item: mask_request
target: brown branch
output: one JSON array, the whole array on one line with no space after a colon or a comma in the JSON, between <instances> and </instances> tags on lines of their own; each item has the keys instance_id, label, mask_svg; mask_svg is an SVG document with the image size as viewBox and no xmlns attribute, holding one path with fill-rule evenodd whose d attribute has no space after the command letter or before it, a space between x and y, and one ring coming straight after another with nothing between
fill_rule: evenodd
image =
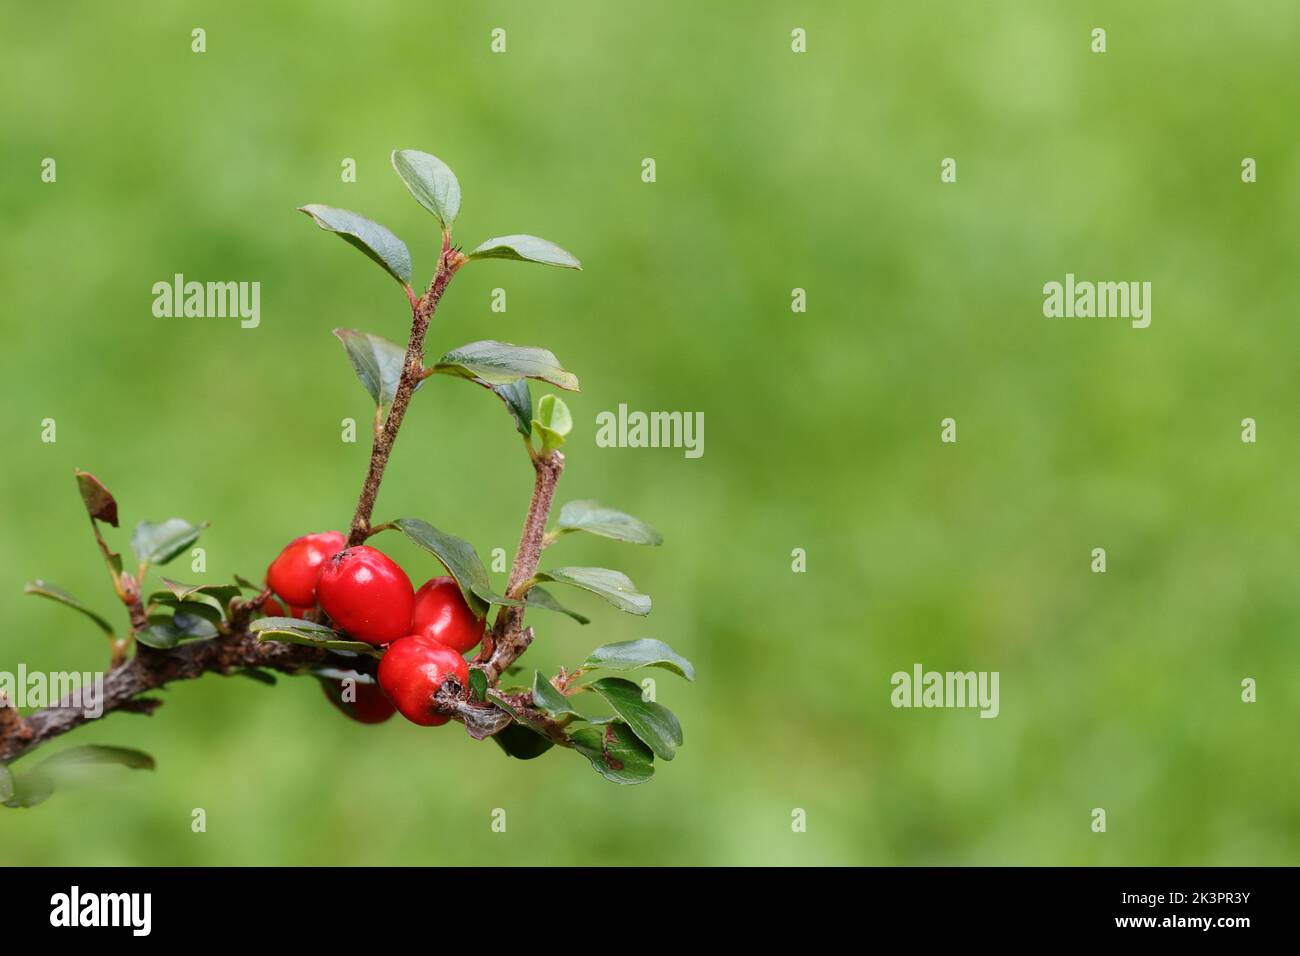
<instances>
[{"instance_id":1,"label":"brown branch","mask_svg":"<svg viewBox=\"0 0 1300 956\"><path fill-rule=\"evenodd\" d=\"M524 598L536 572L544 545L544 538L556 487L566 462L562 453L553 451L546 455L534 458L535 485L508 583L506 597L520 601ZM491 650L487 659L476 663L485 673L490 685L495 685L508 667L527 649L533 638L532 629L522 627L526 604L503 606L496 619L491 636Z\"/></svg>"},{"instance_id":2,"label":"brown branch","mask_svg":"<svg viewBox=\"0 0 1300 956\"><path fill-rule=\"evenodd\" d=\"M255 635L244 632L191 643L163 651L138 644L134 658L105 674L101 717L117 710L147 714L161 702L138 697L170 683L197 678L208 673L232 674L240 670L262 668L293 674L313 667L330 666L361 671L373 671L374 659L346 657L313 647L273 641L259 641ZM71 698L57 705L39 710L22 719L11 709L0 723L0 762L9 762L53 738L98 718L88 717L81 706L72 706Z\"/></svg>"},{"instance_id":3,"label":"brown branch","mask_svg":"<svg viewBox=\"0 0 1300 956\"><path fill-rule=\"evenodd\" d=\"M375 435L368 469L350 527L348 546L353 547L363 543L369 534L371 517L387 463L413 393L424 374L423 358L424 342L429 325L447 285L465 259L463 255L450 247L449 236L444 235L444 243L437 270L427 291L413 303L412 323L401 377L383 427Z\"/></svg>"}]
</instances>

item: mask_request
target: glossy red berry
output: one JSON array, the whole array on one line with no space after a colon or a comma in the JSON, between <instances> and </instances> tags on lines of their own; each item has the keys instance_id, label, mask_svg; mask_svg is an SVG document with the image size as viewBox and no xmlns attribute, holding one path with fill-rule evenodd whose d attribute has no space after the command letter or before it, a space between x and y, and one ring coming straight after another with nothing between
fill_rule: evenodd
<instances>
[{"instance_id":1,"label":"glossy red berry","mask_svg":"<svg viewBox=\"0 0 1300 956\"><path fill-rule=\"evenodd\" d=\"M411 623L412 633L445 645L460 653L467 652L479 643L484 634L486 621L474 615L454 578L443 576L430 579L416 592Z\"/></svg>"},{"instance_id":2,"label":"glossy red berry","mask_svg":"<svg viewBox=\"0 0 1300 956\"><path fill-rule=\"evenodd\" d=\"M270 565L267 572L267 582L272 591L290 605L306 608L316 605L315 592L319 571L324 562L346 546L346 537L336 530L298 537L288 544Z\"/></svg>"},{"instance_id":3,"label":"glossy red berry","mask_svg":"<svg viewBox=\"0 0 1300 956\"><path fill-rule=\"evenodd\" d=\"M404 716L416 724L434 726L445 724L450 718L437 712L434 703L437 692L447 678L452 675L462 686L468 686L468 665L461 655L445 645L427 640L419 635L410 635L393 642L381 659L378 670L379 683L387 697Z\"/></svg>"},{"instance_id":4,"label":"glossy red berry","mask_svg":"<svg viewBox=\"0 0 1300 956\"><path fill-rule=\"evenodd\" d=\"M351 719L364 724L375 724L384 722L393 716L396 710L377 683L355 683L350 690L354 695L354 700L350 701L344 699L345 686L343 681L326 678L321 678L320 683L325 694L334 706Z\"/></svg>"},{"instance_id":5,"label":"glossy red berry","mask_svg":"<svg viewBox=\"0 0 1300 956\"><path fill-rule=\"evenodd\" d=\"M410 624L414 593L410 580L401 567L377 549L364 545L340 551L322 565L317 586L317 601L336 626L354 638L376 645L386 644L410 633Z\"/></svg>"}]
</instances>

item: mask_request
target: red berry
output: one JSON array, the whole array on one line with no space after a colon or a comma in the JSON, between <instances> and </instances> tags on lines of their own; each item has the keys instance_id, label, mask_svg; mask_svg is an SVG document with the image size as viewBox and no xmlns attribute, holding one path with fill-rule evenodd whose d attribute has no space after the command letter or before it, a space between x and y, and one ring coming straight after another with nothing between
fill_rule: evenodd
<instances>
[{"instance_id":1,"label":"red berry","mask_svg":"<svg viewBox=\"0 0 1300 956\"><path fill-rule=\"evenodd\" d=\"M325 694L334 706L351 719L364 724L375 724L384 722L393 716L395 709L377 683L354 683L355 700L346 702L343 698L344 686L342 681L321 677L320 682Z\"/></svg>"},{"instance_id":2,"label":"red berry","mask_svg":"<svg viewBox=\"0 0 1300 956\"><path fill-rule=\"evenodd\" d=\"M353 637L374 645L386 644L409 633L414 594L411 582L402 568L377 549L367 546L358 546L338 552L322 566L317 586L317 598L320 605L338 627Z\"/></svg>"},{"instance_id":3,"label":"red berry","mask_svg":"<svg viewBox=\"0 0 1300 956\"><path fill-rule=\"evenodd\" d=\"M270 565L267 572L267 582L271 589L289 604L304 608L314 606L316 602L315 591L320 568L327 559L346 546L346 537L336 530L299 537L290 542Z\"/></svg>"},{"instance_id":4,"label":"red berry","mask_svg":"<svg viewBox=\"0 0 1300 956\"><path fill-rule=\"evenodd\" d=\"M410 635L393 642L381 658L378 670L379 683L387 697L406 718L417 724L435 726L444 724L450 719L435 710L434 701L438 690L449 676L454 677L463 687L468 685L468 665L462 656L447 646L426 640L419 635Z\"/></svg>"},{"instance_id":5,"label":"red berry","mask_svg":"<svg viewBox=\"0 0 1300 956\"><path fill-rule=\"evenodd\" d=\"M480 642L484 634L486 621L475 616L465 600L455 579L449 576L431 578L416 592L410 629L414 634L445 645L461 653L467 652Z\"/></svg>"}]
</instances>

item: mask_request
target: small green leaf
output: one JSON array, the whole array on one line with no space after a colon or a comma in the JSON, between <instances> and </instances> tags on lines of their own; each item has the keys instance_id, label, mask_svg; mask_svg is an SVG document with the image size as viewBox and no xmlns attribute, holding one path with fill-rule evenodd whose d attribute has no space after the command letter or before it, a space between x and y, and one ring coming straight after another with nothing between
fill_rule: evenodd
<instances>
[{"instance_id":1,"label":"small green leaf","mask_svg":"<svg viewBox=\"0 0 1300 956\"><path fill-rule=\"evenodd\" d=\"M529 235L510 235L486 240L468 254L468 259L488 259L492 258L534 262L572 269L581 270L581 262L567 251L550 241Z\"/></svg>"},{"instance_id":2,"label":"small green leaf","mask_svg":"<svg viewBox=\"0 0 1300 956\"><path fill-rule=\"evenodd\" d=\"M525 603L529 606L565 614L580 624L585 625L590 623L590 619L579 613L571 610L562 605L546 590L539 586L535 585L526 592Z\"/></svg>"},{"instance_id":3,"label":"small green leaf","mask_svg":"<svg viewBox=\"0 0 1300 956\"><path fill-rule=\"evenodd\" d=\"M461 200L460 186L456 177L449 167L436 156L416 150L393 150L391 157L392 165L411 193L423 207L437 217L444 231L448 231L458 216Z\"/></svg>"},{"instance_id":4,"label":"small green leaf","mask_svg":"<svg viewBox=\"0 0 1300 956\"><path fill-rule=\"evenodd\" d=\"M171 518L157 524L146 521L138 523L132 535L131 544L140 562L159 566L168 563L194 543L208 523L204 522L196 525L179 518Z\"/></svg>"},{"instance_id":5,"label":"small green leaf","mask_svg":"<svg viewBox=\"0 0 1300 956\"><path fill-rule=\"evenodd\" d=\"M413 542L436 557L456 580L464 597L477 617L484 618L490 604L518 606L521 602L503 597L492 590L486 569L473 547L463 539L440 531L421 519L403 518L380 526L376 530L392 527L402 532Z\"/></svg>"},{"instance_id":6,"label":"small green leaf","mask_svg":"<svg viewBox=\"0 0 1300 956\"><path fill-rule=\"evenodd\" d=\"M597 594L616 607L629 613L645 616L651 611L651 598L637 591L632 581L620 572L601 568L579 567L565 567L547 571L539 571L536 575L537 580L573 585Z\"/></svg>"},{"instance_id":7,"label":"small green leaf","mask_svg":"<svg viewBox=\"0 0 1300 956\"><path fill-rule=\"evenodd\" d=\"M653 753L625 724L616 722L603 727L593 726L581 726L570 730L568 735L576 750L586 756L594 769L607 779L620 784L632 785L646 782L654 775Z\"/></svg>"},{"instance_id":8,"label":"small green leaf","mask_svg":"<svg viewBox=\"0 0 1300 956\"><path fill-rule=\"evenodd\" d=\"M563 445L572 428L572 418L567 406L558 396L547 394L539 402L537 416L532 422L533 428L541 437L543 454Z\"/></svg>"},{"instance_id":9,"label":"small green leaf","mask_svg":"<svg viewBox=\"0 0 1300 956\"><path fill-rule=\"evenodd\" d=\"M508 756L523 760L534 759L552 748L554 744L550 739L516 723L512 723L491 737Z\"/></svg>"},{"instance_id":10,"label":"small green leaf","mask_svg":"<svg viewBox=\"0 0 1300 956\"><path fill-rule=\"evenodd\" d=\"M648 638L607 644L593 650L582 665L583 669L603 668L614 670L628 670L644 667L660 667L670 670L691 681L695 679L694 668L690 661L675 652L666 644L658 640Z\"/></svg>"},{"instance_id":11,"label":"small green leaf","mask_svg":"<svg viewBox=\"0 0 1300 956\"><path fill-rule=\"evenodd\" d=\"M488 682L486 674L480 668L471 668L469 672L469 688L472 699L481 702L486 700L486 695L488 687Z\"/></svg>"},{"instance_id":12,"label":"small green leaf","mask_svg":"<svg viewBox=\"0 0 1300 956\"><path fill-rule=\"evenodd\" d=\"M277 640L330 650L343 651L379 657L383 654L378 648L367 643L345 639L332 629L314 622L299 619L282 617L265 617L253 622L248 629L258 635L258 640Z\"/></svg>"},{"instance_id":13,"label":"small green leaf","mask_svg":"<svg viewBox=\"0 0 1300 956\"><path fill-rule=\"evenodd\" d=\"M385 227L351 211L317 204L304 205L300 210L312 218L320 228L335 233L382 267L401 284L409 285L412 274L412 265L409 252L402 240Z\"/></svg>"},{"instance_id":14,"label":"small green leaf","mask_svg":"<svg viewBox=\"0 0 1300 956\"><path fill-rule=\"evenodd\" d=\"M568 502L561 509L556 528L561 533L582 531L609 538L638 544L656 546L662 544L662 536L653 528L633 516L602 505L594 500L587 499Z\"/></svg>"},{"instance_id":15,"label":"small green leaf","mask_svg":"<svg viewBox=\"0 0 1300 956\"><path fill-rule=\"evenodd\" d=\"M532 694L533 703L552 718L558 718L565 715L571 715L583 719L583 715L572 707L568 698L553 686L550 681L539 672L535 672L533 681Z\"/></svg>"},{"instance_id":16,"label":"small green leaf","mask_svg":"<svg viewBox=\"0 0 1300 956\"><path fill-rule=\"evenodd\" d=\"M184 610L177 610L172 614L152 614L147 620L147 625L135 633L135 638L138 642L157 649L171 649L186 641L211 639L219 634L216 622L220 620L220 614L203 604L189 602Z\"/></svg>"},{"instance_id":17,"label":"small green leaf","mask_svg":"<svg viewBox=\"0 0 1300 956\"><path fill-rule=\"evenodd\" d=\"M579 391L579 383L577 377L563 369L558 360L548 349L518 346L491 340L469 343L444 355L434 367L434 372L456 375L496 385L510 384L522 378L531 378L544 381L566 390Z\"/></svg>"},{"instance_id":18,"label":"small green leaf","mask_svg":"<svg viewBox=\"0 0 1300 956\"><path fill-rule=\"evenodd\" d=\"M241 589L238 585L217 585L213 584L193 585L184 584L164 577L160 581L177 600L182 602L196 599L199 595L211 597L219 608L224 608L239 594Z\"/></svg>"},{"instance_id":19,"label":"small green leaf","mask_svg":"<svg viewBox=\"0 0 1300 956\"><path fill-rule=\"evenodd\" d=\"M80 492L87 511L92 519L103 521L114 527L118 527L117 504L112 494L91 473L76 469L75 474Z\"/></svg>"},{"instance_id":20,"label":"small green leaf","mask_svg":"<svg viewBox=\"0 0 1300 956\"><path fill-rule=\"evenodd\" d=\"M531 437L532 406L531 397L526 378L521 378L511 383L495 385L480 379L474 380L490 389L502 399L515 422L517 431L526 438Z\"/></svg>"},{"instance_id":21,"label":"small green leaf","mask_svg":"<svg viewBox=\"0 0 1300 956\"><path fill-rule=\"evenodd\" d=\"M91 610L69 593L56 586L42 580L36 580L25 585L24 593L36 594L56 601L76 610L90 618L105 634L111 637L114 633L113 628L106 619Z\"/></svg>"},{"instance_id":22,"label":"small green leaf","mask_svg":"<svg viewBox=\"0 0 1300 956\"><path fill-rule=\"evenodd\" d=\"M376 403L381 418L386 415L393 402L404 369L405 355L404 348L382 337L350 329L337 328L332 332L343 344L358 378Z\"/></svg>"},{"instance_id":23,"label":"small green leaf","mask_svg":"<svg viewBox=\"0 0 1300 956\"><path fill-rule=\"evenodd\" d=\"M101 767L108 765L118 765L133 769L155 769L153 757L140 751L121 747L98 745L83 745L64 750L44 760L27 773L13 778L10 796L4 801L6 806L13 808L29 808L44 802L55 790L56 786L84 781Z\"/></svg>"},{"instance_id":24,"label":"small green leaf","mask_svg":"<svg viewBox=\"0 0 1300 956\"><path fill-rule=\"evenodd\" d=\"M676 748L683 744L681 725L675 715L669 710L656 702L644 700L641 688L636 684L622 678L601 678L587 686L604 698L640 739L646 743L661 759L670 760L675 756Z\"/></svg>"}]
</instances>

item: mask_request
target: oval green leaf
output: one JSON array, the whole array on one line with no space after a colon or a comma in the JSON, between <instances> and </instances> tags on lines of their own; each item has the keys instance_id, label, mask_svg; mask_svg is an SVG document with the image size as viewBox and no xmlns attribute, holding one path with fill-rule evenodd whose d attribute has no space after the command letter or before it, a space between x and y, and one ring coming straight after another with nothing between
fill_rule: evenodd
<instances>
[{"instance_id":1,"label":"oval green leaf","mask_svg":"<svg viewBox=\"0 0 1300 956\"><path fill-rule=\"evenodd\" d=\"M113 628L107 620L87 607L83 603L68 592L54 585L42 580L36 580L25 585L24 592L30 594L35 594L56 601L81 613L89 618L107 635L111 637L114 633Z\"/></svg>"},{"instance_id":2,"label":"oval green leaf","mask_svg":"<svg viewBox=\"0 0 1300 956\"><path fill-rule=\"evenodd\" d=\"M641 687L626 679L610 677L595 681L587 686L603 697L641 740L653 750L656 755L665 760L672 760L683 741L681 726L675 715L669 710L656 702L643 700Z\"/></svg>"},{"instance_id":3,"label":"oval green leaf","mask_svg":"<svg viewBox=\"0 0 1300 956\"><path fill-rule=\"evenodd\" d=\"M414 543L435 556L456 580L464 597L477 617L484 618L490 604L518 606L521 602L503 597L491 589L487 571L472 545L463 539L441 531L421 519L404 518L379 526L376 531L391 527L400 531Z\"/></svg>"},{"instance_id":4,"label":"oval green leaf","mask_svg":"<svg viewBox=\"0 0 1300 956\"><path fill-rule=\"evenodd\" d=\"M606 644L592 651L582 665L583 669L603 668L613 670L630 670L643 667L660 667L674 672L693 682L696 675L692 663L663 642L655 639L644 638L636 640Z\"/></svg>"},{"instance_id":5,"label":"oval green leaf","mask_svg":"<svg viewBox=\"0 0 1300 956\"><path fill-rule=\"evenodd\" d=\"M577 258L556 244L535 236L518 234L487 239L467 255L471 259L505 259L540 263L560 267L581 270L581 263Z\"/></svg>"},{"instance_id":6,"label":"oval green leaf","mask_svg":"<svg viewBox=\"0 0 1300 956\"><path fill-rule=\"evenodd\" d=\"M194 543L208 523L193 524L180 518L170 518L157 524L142 520L132 533L131 544L139 560L144 564L159 565L168 563Z\"/></svg>"},{"instance_id":7,"label":"oval green leaf","mask_svg":"<svg viewBox=\"0 0 1300 956\"><path fill-rule=\"evenodd\" d=\"M549 591L535 584L525 595L525 603L529 606L564 614L582 625L590 624L590 619L579 613L569 609L558 602Z\"/></svg>"},{"instance_id":8,"label":"oval green leaf","mask_svg":"<svg viewBox=\"0 0 1300 956\"><path fill-rule=\"evenodd\" d=\"M533 421L533 428L541 437L543 455L563 445L572 428L572 418L566 404L557 395L547 394L539 402L537 416Z\"/></svg>"},{"instance_id":9,"label":"oval green leaf","mask_svg":"<svg viewBox=\"0 0 1300 956\"><path fill-rule=\"evenodd\" d=\"M616 722L603 727L581 726L570 731L568 735L574 747L588 759L592 767L605 778L619 784L632 785L646 782L654 775L653 753L625 724Z\"/></svg>"},{"instance_id":10,"label":"oval green leaf","mask_svg":"<svg viewBox=\"0 0 1300 956\"><path fill-rule=\"evenodd\" d=\"M651 600L649 596L640 593L630 579L620 572L602 568L578 567L565 567L547 571L539 571L536 575L536 580L567 584L587 590L600 596L616 607L629 613L645 616L651 611Z\"/></svg>"},{"instance_id":11,"label":"oval green leaf","mask_svg":"<svg viewBox=\"0 0 1300 956\"><path fill-rule=\"evenodd\" d=\"M253 622L248 629L258 635L258 640L277 640L330 650L345 651L379 657L383 654L378 648L367 643L345 639L331 628L312 622L294 618L276 617L266 617Z\"/></svg>"},{"instance_id":12,"label":"oval green leaf","mask_svg":"<svg viewBox=\"0 0 1300 956\"><path fill-rule=\"evenodd\" d=\"M534 759L551 749L554 745L550 739L516 723L512 723L491 737L508 756L523 760Z\"/></svg>"},{"instance_id":13,"label":"oval green leaf","mask_svg":"<svg viewBox=\"0 0 1300 956\"><path fill-rule=\"evenodd\" d=\"M444 355L434 367L435 372L484 381L490 385L506 385L523 378L537 379L570 391L579 391L579 385L577 377L563 369L555 355L546 349L513 345L492 340L469 343Z\"/></svg>"},{"instance_id":14,"label":"oval green leaf","mask_svg":"<svg viewBox=\"0 0 1300 956\"><path fill-rule=\"evenodd\" d=\"M583 718L582 714L573 708L568 697L563 694L552 685L550 681L539 672L535 672L532 690L533 703L552 718L557 718L567 715Z\"/></svg>"},{"instance_id":15,"label":"oval green leaf","mask_svg":"<svg viewBox=\"0 0 1300 956\"><path fill-rule=\"evenodd\" d=\"M597 501L588 499L568 502L561 509L556 528L561 533L581 531L617 540L644 545L657 546L662 544L663 538L653 527L630 515L602 505Z\"/></svg>"},{"instance_id":16,"label":"oval green leaf","mask_svg":"<svg viewBox=\"0 0 1300 956\"><path fill-rule=\"evenodd\" d=\"M444 231L448 231L458 215L461 201L460 185L455 175L445 163L433 155L416 150L404 149L392 151L391 158L393 167L410 192L423 207L437 217Z\"/></svg>"},{"instance_id":17,"label":"oval green leaf","mask_svg":"<svg viewBox=\"0 0 1300 956\"><path fill-rule=\"evenodd\" d=\"M386 415L393 402L403 372L405 361L405 348L379 336L351 329L337 328L332 331L343 345L358 378L378 407L380 418Z\"/></svg>"},{"instance_id":18,"label":"oval green leaf","mask_svg":"<svg viewBox=\"0 0 1300 956\"><path fill-rule=\"evenodd\" d=\"M336 234L362 252L379 265L401 284L409 285L412 274L412 265L409 252L403 241L385 227L351 211L318 204L308 204L298 209L310 217L320 228Z\"/></svg>"}]
</instances>

